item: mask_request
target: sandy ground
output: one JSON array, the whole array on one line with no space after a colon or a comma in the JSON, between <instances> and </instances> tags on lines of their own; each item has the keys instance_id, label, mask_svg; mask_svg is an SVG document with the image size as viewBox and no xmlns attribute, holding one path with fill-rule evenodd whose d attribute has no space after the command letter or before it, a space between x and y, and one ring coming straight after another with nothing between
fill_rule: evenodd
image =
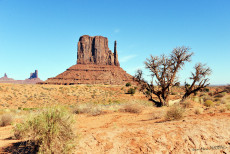
<instances>
[{"instance_id":1,"label":"sandy ground","mask_svg":"<svg viewBox=\"0 0 230 154\"><path fill-rule=\"evenodd\" d=\"M130 113L126 113L115 110L108 110L107 112L97 116L82 114L74 115L76 120L75 131L78 137L74 153L95 154L119 154L154 153L159 154L163 153L168 154L205 153L209 154L230 153L230 110L221 113L220 110L224 104L208 108L198 103L194 106L186 109L185 116L182 120L172 121L166 121L160 116L157 118L155 117L164 114L168 107L157 108L150 106L145 106L143 110L140 114ZM132 100L139 104L141 100L146 104L147 99L138 92L133 96L125 94L128 88L123 86L114 86L112 87L99 85L93 86L88 85L72 86L36 85L22 85L0 84L0 115L9 112L14 114L18 120L34 110L26 110L31 107L36 108L57 104L63 104L72 107L78 103L93 102L104 102L104 104L118 104L124 101L128 101ZM0 153L12 153L20 148L21 153L30 153L23 147L24 141L15 140L13 133L13 125L0 127ZM197 107L204 109L204 113L196 115L194 112Z\"/></svg>"},{"instance_id":2,"label":"sandy ground","mask_svg":"<svg viewBox=\"0 0 230 154\"><path fill-rule=\"evenodd\" d=\"M182 120L166 122L161 119L153 119L152 114L153 110L149 109L144 111L140 114L126 113L116 112L118 113L107 113L97 116L92 116L84 114L80 115L76 115L76 134L79 136L75 153L80 153L99 154L104 153L108 154L134 153L170 153L174 154L181 153L217 153L215 154L224 153L230 153L230 113L203 114L199 115L187 116ZM0 141L1 151L4 152L4 148L13 146L13 143L21 142L12 139L13 135L12 130L12 126L0 127Z\"/></svg>"}]
</instances>

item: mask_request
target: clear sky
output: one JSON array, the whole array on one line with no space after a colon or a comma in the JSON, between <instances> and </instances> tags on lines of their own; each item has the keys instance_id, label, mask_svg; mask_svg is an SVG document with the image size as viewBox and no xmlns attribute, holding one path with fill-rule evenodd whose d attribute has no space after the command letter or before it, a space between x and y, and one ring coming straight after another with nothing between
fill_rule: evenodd
<instances>
[{"instance_id":1,"label":"clear sky","mask_svg":"<svg viewBox=\"0 0 230 154\"><path fill-rule=\"evenodd\" d=\"M180 72L181 82L188 78L193 67L198 62L205 63L210 66L213 72L210 78L211 84L230 84L230 78L230 1L228 0L0 0L0 77L6 72L10 78L19 79L23 79L28 78L30 73L37 69L42 80L58 75L76 63L77 55L77 43L81 35L101 35L109 38L109 48L113 51L113 42L117 40L119 60L122 68L133 76L137 68L144 68L144 62L151 54L157 56L170 53L173 48L184 45L191 47L195 54L192 59L192 62L186 65L183 71ZM145 75L148 76L149 71L145 71Z\"/></svg>"}]
</instances>

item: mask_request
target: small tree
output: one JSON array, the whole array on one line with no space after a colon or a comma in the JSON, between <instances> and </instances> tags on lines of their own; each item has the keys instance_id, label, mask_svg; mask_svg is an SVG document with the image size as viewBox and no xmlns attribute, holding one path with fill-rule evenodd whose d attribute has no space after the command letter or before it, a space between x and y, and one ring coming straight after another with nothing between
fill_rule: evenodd
<instances>
[{"instance_id":1,"label":"small tree","mask_svg":"<svg viewBox=\"0 0 230 154\"><path fill-rule=\"evenodd\" d=\"M185 93L183 97L182 96L182 101L186 99L189 95L194 94L199 91L208 86L209 85L208 81L210 80L206 77L211 74L211 69L205 65L200 63L199 63L197 64L196 64L194 68L195 68L195 73L192 73L192 76L189 78L192 80L192 84L190 86L189 84L185 82Z\"/></svg>"},{"instance_id":2,"label":"small tree","mask_svg":"<svg viewBox=\"0 0 230 154\"><path fill-rule=\"evenodd\" d=\"M157 86L153 86L153 80L149 85L148 83L145 85L147 90L151 93L156 95L158 97L160 106L165 105L166 105L169 94L169 92L173 85L175 85L176 81L176 76L178 72L186 62L190 62L191 56L194 54L190 52L190 48L182 46L183 47L178 47L174 49L170 55L170 56L161 55L160 57L154 56L156 57L150 56L152 57L145 62L146 68L148 68L152 74L151 74L153 78L156 78L155 82Z\"/></svg>"},{"instance_id":3,"label":"small tree","mask_svg":"<svg viewBox=\"0 0 230 154\"><path fill-rule=\"evenodd\" d=\"M163 106L167 105L168 97L173 86L180 85L177 78L177 74L182 68L186 62L190 62L191 61L191 57L194 53L190 52L190 48L182 46L183 47L178 47L174 49L173 50L169 56L162 55L159 57L155 56L154 58L151 54L151 58L146 60L145 62L146 68L150 70L153 79L152 80L151 83L145 82L142 77L143 74L141 70L138 70L135 76L135 78L142 86L141 85L141 90L153 101L158 105L156 106ZM195 93L200 90L207 86L208 78L205 77L210 74L211 70L207 67L206 69L206 66L201 64L197 64L195 67L196 71L192 76L190 79L192 80L192 84L185 83L185 87L186 91L185 94L182 99L186 99L187 97L193 93ZM153 99L153 94L157 96L158 100ZM154 86L153 80L154 78L155 80L155 84ZM199 85L198 86L195 84L199 83Z\"/></svg>"}]
</instances>

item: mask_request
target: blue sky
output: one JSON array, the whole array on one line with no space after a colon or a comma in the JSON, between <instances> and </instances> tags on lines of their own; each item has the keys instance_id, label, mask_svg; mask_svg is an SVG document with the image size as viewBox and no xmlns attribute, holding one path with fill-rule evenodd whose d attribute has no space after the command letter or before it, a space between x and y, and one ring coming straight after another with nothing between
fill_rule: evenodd
<instances>
[{"instance_id":1,"label":"blue sky","mask_svg":"<svg viewBox=\"0 0 230 154\"><path fill-rule=\"evenodd\" d=\"M119 59L122 68L132 75L134 74L137 68L144 68L144 62L151 54L157 56L170 53L173 48L184 45L191 47L195 54L192 59L192 62L185 65L184 70L180 72L179 76L182 82L188 78L193 67L198 62L206 63L213 71L210 80L211 84L230 84L230 13L230 0L121 0L0 0L0 76L3 76L5 72L11 77L15 79L23 79L28 78L30 73L37 69L39 72L39 77L43 80L57 75L76 63L77 55L77 43L80 36L85 34L93 36L100 35L108 37L110 49L113 49L113 43L117 39ZM149 71L144 71L147 78Z\"/></svg>"}]
</instances>

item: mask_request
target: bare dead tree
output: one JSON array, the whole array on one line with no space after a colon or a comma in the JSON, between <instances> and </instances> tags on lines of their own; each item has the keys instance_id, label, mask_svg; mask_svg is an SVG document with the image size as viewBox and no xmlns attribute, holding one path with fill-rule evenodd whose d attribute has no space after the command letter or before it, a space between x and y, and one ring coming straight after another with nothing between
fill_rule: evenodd
<instances>
[{"instance_id":1,"label":"bare dead tree","mask_svg":"<svg viewBox=\"0 0 230 154\"><path fill-rule=\"evenodd\" d=\"M143 73L141 69L138 69L136 72L135 77L134 75L135 80L139 82L139 83L143 82L144 78L143 80Z\"/></svg>"},{"instance_id":2,"label":"bare dead tree","mask_svg":"<svg viewBox=\"0 0 230 154\"><path fill-rule=\"evenodd\" d=\"M190 62L191 57L194 53L190 52L190 48L182 46L183 47L178 47L174 49L173 50L169 57L162 55L159 57L156 56L154 57L151 55L150 59L147 59L145 62L146 68L150 70L151 74L156 80L155 79L156 86L154 86L153 82L149 83L146 82L144 85L146 89L150 94L151 92L151 97L152 99L152 94L154 94L158 97L159 101L159 105L160 104L164 106L167 105L167 99L169 95L169 92L171 88L176 82L176 76L179 70L184 66L185 62Z\"/></svg>"},{"instance_id":3,"label":"bare dead tree","mask_svg":"<svg viewBox=\"0 0 230 154\"><path fill-rule=\"evenodd\" d=\"M195 68L195 73L192 73L192 77L191 75L190 80L192 80L192 84L190 86L189 84L185 82L185 93L183 97L182 96L182 101L186 99L186 98L192 94L193 94L201 90L209 85L208 81L210 80L206 77L209 76L211 73L211 69L205 65L200 63L199 63L195 65L194 70Z\"/></svg>"}]
</instances>

